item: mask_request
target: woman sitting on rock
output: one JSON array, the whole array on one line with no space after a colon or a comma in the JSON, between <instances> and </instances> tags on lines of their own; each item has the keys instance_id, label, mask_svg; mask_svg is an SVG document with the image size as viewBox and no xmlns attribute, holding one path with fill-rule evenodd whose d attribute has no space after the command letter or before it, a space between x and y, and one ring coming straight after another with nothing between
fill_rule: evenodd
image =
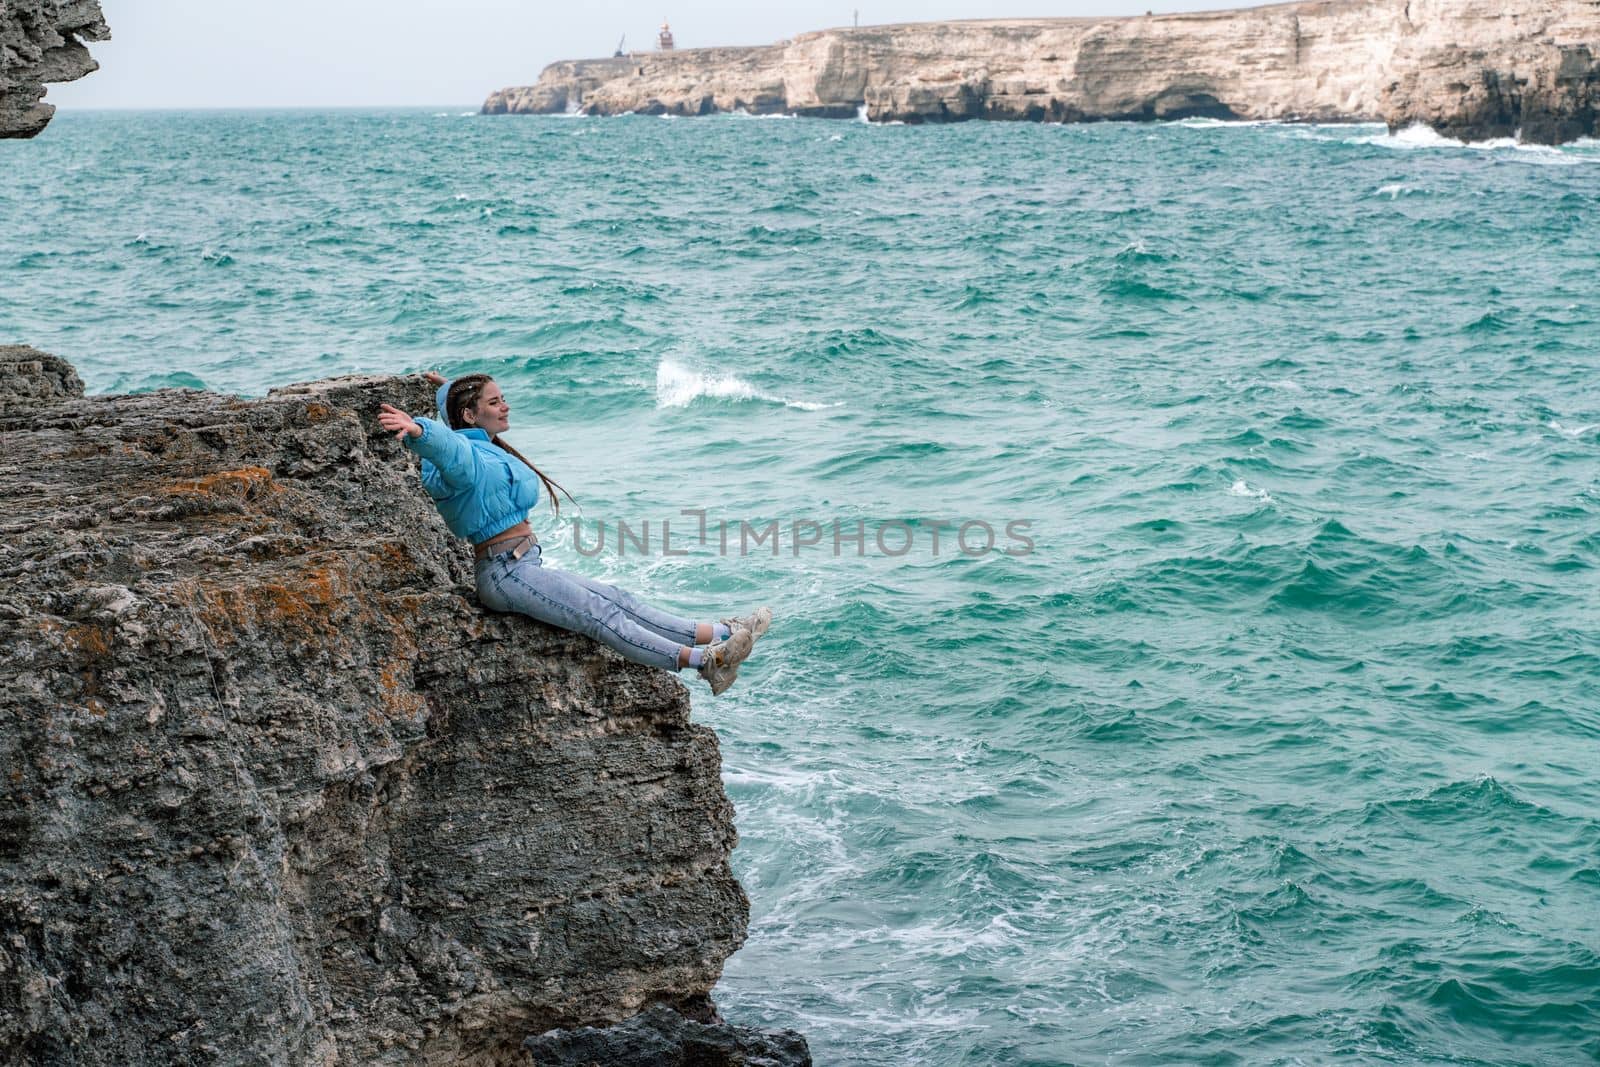
<instances>
[{"instance_id":1,"label":"woman sitting on rock","mask_svg":"<svg viewBox=\"0 0 1600 1067\"><path fill-rule=\"evenodd\" d=\"M440 419L416 418L383 403L378 424L422 457L421 480L452 533L474 542L476 587L480 602L492 610L518 612L561 628L582 633L610 647L629 660L671 670L693 668L710 684L713 695L723 693L736 679L738 667L770 624L770 608L715 623L693 621L652 607L613 586L543 564L540 546L527 519L542 482L558 515L557 490L565 493L499 437L509 426L509 407L499 386L486 374L472 374L450 381L431 371L426 378L436 386Z\"/></svg>"}]
</instances>

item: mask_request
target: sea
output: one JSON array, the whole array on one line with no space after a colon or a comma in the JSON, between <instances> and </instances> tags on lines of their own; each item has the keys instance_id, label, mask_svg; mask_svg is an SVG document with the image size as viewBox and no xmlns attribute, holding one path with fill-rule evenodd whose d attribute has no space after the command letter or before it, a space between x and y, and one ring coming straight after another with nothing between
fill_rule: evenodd
<instances>
[{"instance_id":1,"label":"sea","mask_svg":"<svg viewBox=\"0 0 1600 1067\"><path fill-rule=\"evenodd\" d=\"M752 902L749 941L729 960L714 997L733 1023L803 1030L820 1065L1581 1064L1600 1060L1600 144L1466 146L1417 128L1231 123L905 126L791 118L485 117L459 106L398 110L62 112L37 140L0 146L0 336L69 358L95 393L190 387L254 396L288 383L351 373L491 372L511 401L511 441L578 500L536 519L550 563L617 582L668 608L708 620L770 603L776 622L723 697L689 676L695 720L716 730L741 839L731 861Z\"/></svg>"}]
</instances>

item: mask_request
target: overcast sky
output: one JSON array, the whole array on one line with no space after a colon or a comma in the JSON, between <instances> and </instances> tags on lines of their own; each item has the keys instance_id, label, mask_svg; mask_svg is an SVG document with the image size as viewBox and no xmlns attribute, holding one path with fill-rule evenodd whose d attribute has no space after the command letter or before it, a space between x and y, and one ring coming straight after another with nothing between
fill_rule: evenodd
<instances>
[{"instance_id":1,"label":"overcast sky","mask_svg":"<svg viewBox=\"0 0 1600 1067\"><path fill-rule=\"evenodd\" d=\"M89 46L103 68L77 83L49 86L48 100L66 108L429 105L478 105L493 89L534 82L541 68L552 60L610 55L623 33L629 48L653 48L658 24L668 15L679 47L771 43L803 32L851 24L853 0L752 3L723 0L582 0L570 4L509 0L157 0L100 0L114 39ZM1237 6L1194 0L859 0L861 24L967 18L1136 14Z\"/></svg>"}]
</instances>

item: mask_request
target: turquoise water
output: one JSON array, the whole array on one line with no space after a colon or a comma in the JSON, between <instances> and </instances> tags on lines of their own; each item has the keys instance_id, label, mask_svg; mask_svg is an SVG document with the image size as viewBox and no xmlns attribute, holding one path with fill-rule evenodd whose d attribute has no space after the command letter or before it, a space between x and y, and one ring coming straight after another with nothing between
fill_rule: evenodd
<instances>
[{"instance_id":1,"label":"turquoise water","mask_svg":"<svg viewBox=\"0 0 1600 1067\"><path fill-rule=\"evenodd\" d=\"M96 392L187 385L257 394L276 384L355 371L490 370L513 402L511 440L580 498L590 547L599 523L672 521L675 551L578 554L569 528L540 518L550 558L695 614L772 603L779 619L731 693L714 701L695 684L695 718L718 729L742 839L733 862L753 901L752 933L716 993L730 1019L802 1028L822 1064L1264 1063L1561 1064L1600 1062L1600 348L1600 146L1472 149L1374 127L970 125L919 129L809 120L482 118L454 109L401 112L62 114L37 142L0 145L0 334L71 358ZM779 523L783 553L717 554L717 522ZM983 555L930 549L934 519L991 524L999 543ZM790 550L803 521L827 530L820 545ZM865 522L866 555L830 535ZM706 547L693 541L695 507L713 523ZM1024 520L1029 553L1003 529Z\"/></svg>"}]
</instances>

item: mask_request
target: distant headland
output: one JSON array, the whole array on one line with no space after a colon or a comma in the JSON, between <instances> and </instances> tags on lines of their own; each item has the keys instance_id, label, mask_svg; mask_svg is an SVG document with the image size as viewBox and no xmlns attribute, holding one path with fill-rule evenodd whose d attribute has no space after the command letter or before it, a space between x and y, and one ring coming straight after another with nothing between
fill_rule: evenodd
<instances>
[{"instance_id":1,"label":"distant headland","mask_svg":"<svg viewBox=\"0 0 1600 1067\"><path fill-rule=\"evenodd\" d=\"M1419 123L1462 141L1517 136L1531 143L1557 144L1600 133L1600 4L1592 0L1327 0L1210 12L1109 18L972 20L822 30L767 46L679 49L550 64L534 85L496 91L483 103L484 114L706 114L737 111L922 123L983 119L1063 122L1197 118L1318 122L1384 121L1394 130Z\"/></svg>"}]
</instances>

